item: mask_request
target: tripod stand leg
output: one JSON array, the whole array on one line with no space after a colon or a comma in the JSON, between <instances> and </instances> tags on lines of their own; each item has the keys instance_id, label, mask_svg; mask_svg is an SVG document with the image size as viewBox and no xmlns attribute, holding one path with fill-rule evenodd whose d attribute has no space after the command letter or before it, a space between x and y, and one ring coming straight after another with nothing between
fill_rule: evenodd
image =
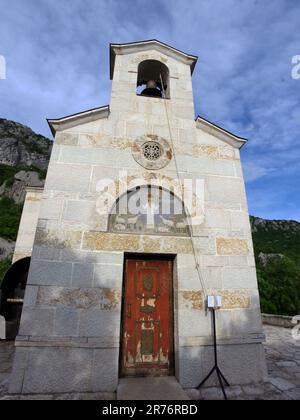
<instances>
[{"instance_id":1,"label":"tripod stand leg","mask_svg":"<svg viewBox=\"0 0 300 420\"><path fill-rule=\"evenodd\" d=\"M222 391L223 395L225 400L228 400L225 390L224 385L222 380L222 376L223 376L218 367L216 370L219 381Z\"/></svg>"},{"instance_id":2,"label":"tripod stand leg","mask_svg":"<svg viewBox=\"0 0 300 420\"><path fill-rule=\"evenodd\" d=\"M221 376L221 377L225 383L227 387L230 387L230 385L222 373L220 369L218 369Z\"/></svg>"},{"instance_id":3,"label":"tripod stand leg","mask_svg":"<svg viewBox=\"0 0 300 420\"><path fill-rule=\"evenodd\" d=\"M204 384L210 377L216 369L216 366L214 366L212 370L210 372L200 384L197 388L198 389L200 389Z\"/></svg>"}]
</instances>

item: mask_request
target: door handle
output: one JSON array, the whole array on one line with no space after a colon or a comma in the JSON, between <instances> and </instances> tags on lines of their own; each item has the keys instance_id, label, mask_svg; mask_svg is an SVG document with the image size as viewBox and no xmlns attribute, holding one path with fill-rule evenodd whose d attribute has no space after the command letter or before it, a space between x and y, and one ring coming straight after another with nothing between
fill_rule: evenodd
<instances>
[{"instance_id":1,"label":"door handle","mask_svg":"<svg viewBox=\"0 0 300 420\"><path fill-rule=\"evenodd\" d=\"M127 317L130 318L132 317L132 304L128 304L127 307Z\"/></svg>"}]
</instances>

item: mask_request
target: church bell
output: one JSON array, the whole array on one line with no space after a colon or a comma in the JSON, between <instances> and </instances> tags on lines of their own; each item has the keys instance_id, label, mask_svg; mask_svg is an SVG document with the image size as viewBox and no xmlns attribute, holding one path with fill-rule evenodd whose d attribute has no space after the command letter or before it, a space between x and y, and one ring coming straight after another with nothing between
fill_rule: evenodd
<instances>
[{"instance_id":1,"label":"church bell","mask_svg":"<svg viewBox=\"0 0 300 420\"><path fill-rule=\"evenodd\" d=\"M151 80L147 82L147 87L142 91L141 95L144 96L160 97L160 98L162 97L162 93L157 84L154 80Z\"/></svg>"}]
</instances>

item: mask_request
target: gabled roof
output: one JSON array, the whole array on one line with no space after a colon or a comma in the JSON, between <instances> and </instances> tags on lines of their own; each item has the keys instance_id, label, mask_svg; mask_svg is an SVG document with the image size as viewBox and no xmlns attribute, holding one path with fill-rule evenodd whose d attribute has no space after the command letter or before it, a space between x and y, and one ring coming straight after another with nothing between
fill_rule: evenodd
<instances>
[{"instance_id":1,"label":"gabled roof","mask_svg":"<svg viewBox=\"0 0 300 420\"><path fill-rule=\"evenodd\" d=\"M223 141L227 143L236 148L240 149L246 144L248 140L244 138L239 137L211 122L199 116L198 116L196 120L196 126L206 132L213 135Z\"/></svg>"},{"instance_id":2,"label":"gabled roof","mask_svg":"<svg viewBox=\"0 0 300 420\"><path fill-rule=\"evenodd\" d=\"M71 128L76 126L82 124L94 121L103 118L108 118L110 111L109 105L98 108L96 108L79 113L68 116L58 119L47 119L50 128L54 137L56 132Z\"/></svg>"},{"instance_id":3,"label":"gabled roof","mask_svg":"<svg viewBox=\"0 0 300 420\"><path fill-rule=\"evenodd\" d=\"M147 50L154 49L158 50L167 55L177 59L191 67L192 75L199 57L188 54L155 39L152 40L148 40L137 42L121 44L110 44L110 75L111 81L113 78L115 62L116 55L129 54L135 52L142 52Z\"/></svg>"}]
</instances>

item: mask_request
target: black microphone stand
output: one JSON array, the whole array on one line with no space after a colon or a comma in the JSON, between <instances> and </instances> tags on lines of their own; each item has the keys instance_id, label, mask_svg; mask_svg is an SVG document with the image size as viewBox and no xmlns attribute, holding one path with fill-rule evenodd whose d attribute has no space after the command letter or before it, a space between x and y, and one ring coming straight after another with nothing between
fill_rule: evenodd
<instances>
[{"instance_id":1,"label":"black microphone stand","mask_svg":"<svg viewBox=\"0 0 300 420\"><path fill-rule=\"evenodd\" d=\"M217 347L216 326L216 317L215 308L211 308L212 313L213 325L214 350L214 359L215 363L214 366L210 372L197 388L198 389L200 389L207 381L212 375L215 371L216 372L222 391L225 400L228 400L225 390L223 382L224 380L225 385L229 387L230 386L228 382L224 376L218 365L218 354Z\"/></svg>"}]
</instances>

